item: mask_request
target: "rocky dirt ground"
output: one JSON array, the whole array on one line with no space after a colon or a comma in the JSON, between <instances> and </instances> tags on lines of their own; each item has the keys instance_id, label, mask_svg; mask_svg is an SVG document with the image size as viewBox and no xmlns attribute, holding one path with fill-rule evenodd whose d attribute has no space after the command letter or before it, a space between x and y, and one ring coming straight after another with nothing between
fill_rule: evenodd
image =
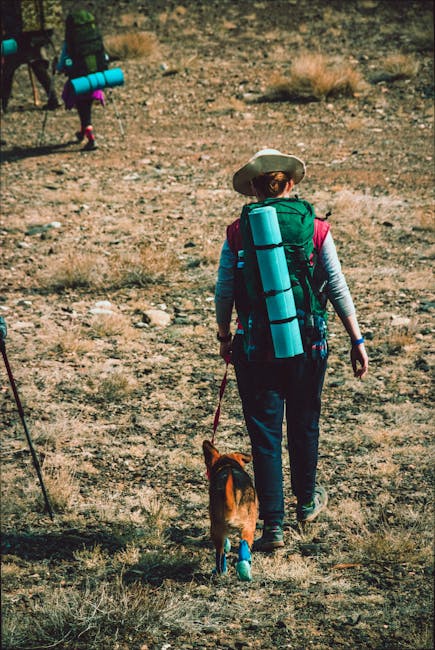
<instances>
[{"instance_id":1,"label":"rocky dirt ground","mask_svg":"<svg viewBox=\"0 0 435 650\"><path fill-rule=\"evenodd\" d=\"M61 109L46 116L33 102L26 69L18 70L9 112L2 116L1 220L2 268L0 312L8 324L7 351L56 514L53 522L43 513L39 488L6 374L1 370L2 432L2 591L4 648L96 648L158 650L204 648L395 648L432 648L432 543L431 378L434 299L431 266L433 251L433 50L431 2L331 1L186 2L141 2L87 3L97 14L105 36L139 30L152 33L156 45L147 56L117 60L127 77L125 86L108 93L106 108L93 110L99 150L84 154L74 139L77 116ZM337 320L331 313L330 366L325 386L319 476L331 495L328 511L306 531L298 528L286 469L286 548L272 556L253 556L253 583L238 583L232 565L227 579L212 580L213 551L208 537L207 484L200 443L210 436L224 366L217 353L213 306L215 274L226 225L238 216L243 201L231 189L232 172L264 145L295 153L305 160L309 169L299 193L329 218L367 342L371 366L367 381L355 382L348 361L348 343ZM256 102L277 75L288 76L294 57L314 51L352 65L367 83L362 92L311 102ZM215 444L224 451L249 449L232 369ZM414 71L391 76L386 69L386 60L400 54Z\"/></svg>"}]
</instances>

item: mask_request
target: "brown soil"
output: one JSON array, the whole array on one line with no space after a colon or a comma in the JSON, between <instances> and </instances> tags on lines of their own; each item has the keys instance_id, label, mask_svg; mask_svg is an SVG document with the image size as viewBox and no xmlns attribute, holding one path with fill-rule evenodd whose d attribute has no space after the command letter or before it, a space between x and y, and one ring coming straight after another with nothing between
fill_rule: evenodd
<instances>
[{"instance_id":1,"label":"brown soil","mask_svg":"<svg viewBox=\"0 0 435 650\"><path fill-rule=\"evenodd\" d=\"M138 28L156 34L159 45L153 56L114 62L125 71L126 85L108 94L107 106L93 111L99 150L83 154L73 137L78 124L75 112L44 113L33 105L27 70L18 70L9 112L2 117L2 287L0 311L8 323L7 352L56 511L54 523L41 512L39 489L6 373L1 372L3 580L4 619L10 621L3 647L188 649L193 648L432 648L431 389L432 308L430 261L433 248L433 120L432 51L426 35L432 23L432 2L333 1L186 2L113 2L108 17L100 2L91 2L106 36ZM337 318L331 315L331 356L325 391L318 476L330 494L329 510L307 531L298 530L286 466L286 548L272 557L253 556L253 583L238 583L232 565L227 580L212 580L213 552L208 536L207 485L200 443L210 436L224 367L215 340L213 294L217 264L226 226L238 216L243 201L231 189L232 172L264 145L295 153L306 160L309 172L299 190L330 222L368 344L371 372L365 382L354 381L348 358L348 343ZM164 598L153 623L140 629L119 622L96 633L90 622L80 629L76 617L45 636L37 629L51 593L88 593L121 580L127 591L137 583L149 589L150 601ZM315 51L353 63L368 83L365 92L313 102L249 102L248 97L264 94L275 72L285 77L300 51ZM232 369L215 444L223 451L245 451L249 447ZM419 63L419 73L370 85L371 76L382 72L388 57L400 53ZM170 314L170 324L154 327L147 312L153 308ZM115 316L91 313L98 301L108 301ZM132 547L140 551L140 559L124 559Z\"/></svg>"}]
</instances>

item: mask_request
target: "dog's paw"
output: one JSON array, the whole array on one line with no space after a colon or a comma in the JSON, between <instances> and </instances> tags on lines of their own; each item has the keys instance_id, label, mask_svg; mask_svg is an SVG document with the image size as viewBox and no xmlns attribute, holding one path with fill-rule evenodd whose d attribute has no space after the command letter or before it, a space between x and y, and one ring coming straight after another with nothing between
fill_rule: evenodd
<instances>
[{"instance_id":1,"label":"dog's paw","mask_svg":"<svg viewBox=\"0 0 435 650\"><path fill-rule=\"evenodd\" d=\"M228 572L227 568L225 567L226 568L222 571L218 572L217 568L213 568L212 572L212 576L218 578L225 576L227 576Z\"/></svg>"},{"instance_id":2,"label":"dog's paw","mask_svg":"<svg viewBox=\"0 0 435 650\"><path fill-rule=\"evenodd\" d=\"M225 538L224 545L224 551L225 553L229 553L231 549L231 543L229 539L227 538Z\"/></svg>"},{"instance_id":3,"label":"dog's paw","mask_svg":"<svg viewBox=\"0 0 435 650\"><path fill-rule=\"evenodd\" d=\"M239 579L243 581L252 581L252 573L251 564L248 560L237 561L236 570Z\"/></svg>"}]
</instances>

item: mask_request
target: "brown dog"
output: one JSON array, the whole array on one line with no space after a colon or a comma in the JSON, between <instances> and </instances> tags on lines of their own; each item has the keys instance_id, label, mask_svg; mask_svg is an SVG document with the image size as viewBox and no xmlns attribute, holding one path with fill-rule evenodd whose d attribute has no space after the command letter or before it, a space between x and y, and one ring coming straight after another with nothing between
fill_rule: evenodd
<instances>
[{"instance_id":1,"label":"brown dog","mask_svg":"<svg viewBox=\"0 0 435 650\"><path fill-rule=\"evenodd\" d=\"M234 531L240 532L240 541L237 566L237 574L241 580L251 580L251 557L250 550L253 544L258 512L258 502L254 486L249 475L244 469L245 463L251 462L252 456L241 453L221 454L207 439L203 443L203 451L209 479L209 496L210 532L216 551L216 573L221 574L227 572L225 551L229 551L230 546L228 535Z\"/></svg>"}]
</instances>

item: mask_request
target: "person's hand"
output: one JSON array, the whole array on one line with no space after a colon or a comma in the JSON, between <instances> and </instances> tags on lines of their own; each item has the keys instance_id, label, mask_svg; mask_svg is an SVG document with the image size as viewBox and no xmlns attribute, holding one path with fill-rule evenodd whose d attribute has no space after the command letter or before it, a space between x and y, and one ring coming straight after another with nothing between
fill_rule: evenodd
<instances>
[{"instance_id":1,"label":"person's hand","mask_svg":"<svg viewBox=\"0 0 435 650\"><path fill-rule=\"evenodd\" d=\"M350 355L352 366L354 372L354 376L360 379L368 372L368 356L366 352L364 344L362 344L351 347Z\"/></svg>"},{"instance_id":2,"label":"person's hand","mask_svg":"<svg viewBox=\"0 0 435 650\"><path fill-rule=\"evenodd\" d=\"M228 342L221 342L220 344L220 348L219 352L220 356L224 359L225 362L229 362L229 361L231 357L231 350L232 342L230 341Z\"/></svg>"}]
</instances>

